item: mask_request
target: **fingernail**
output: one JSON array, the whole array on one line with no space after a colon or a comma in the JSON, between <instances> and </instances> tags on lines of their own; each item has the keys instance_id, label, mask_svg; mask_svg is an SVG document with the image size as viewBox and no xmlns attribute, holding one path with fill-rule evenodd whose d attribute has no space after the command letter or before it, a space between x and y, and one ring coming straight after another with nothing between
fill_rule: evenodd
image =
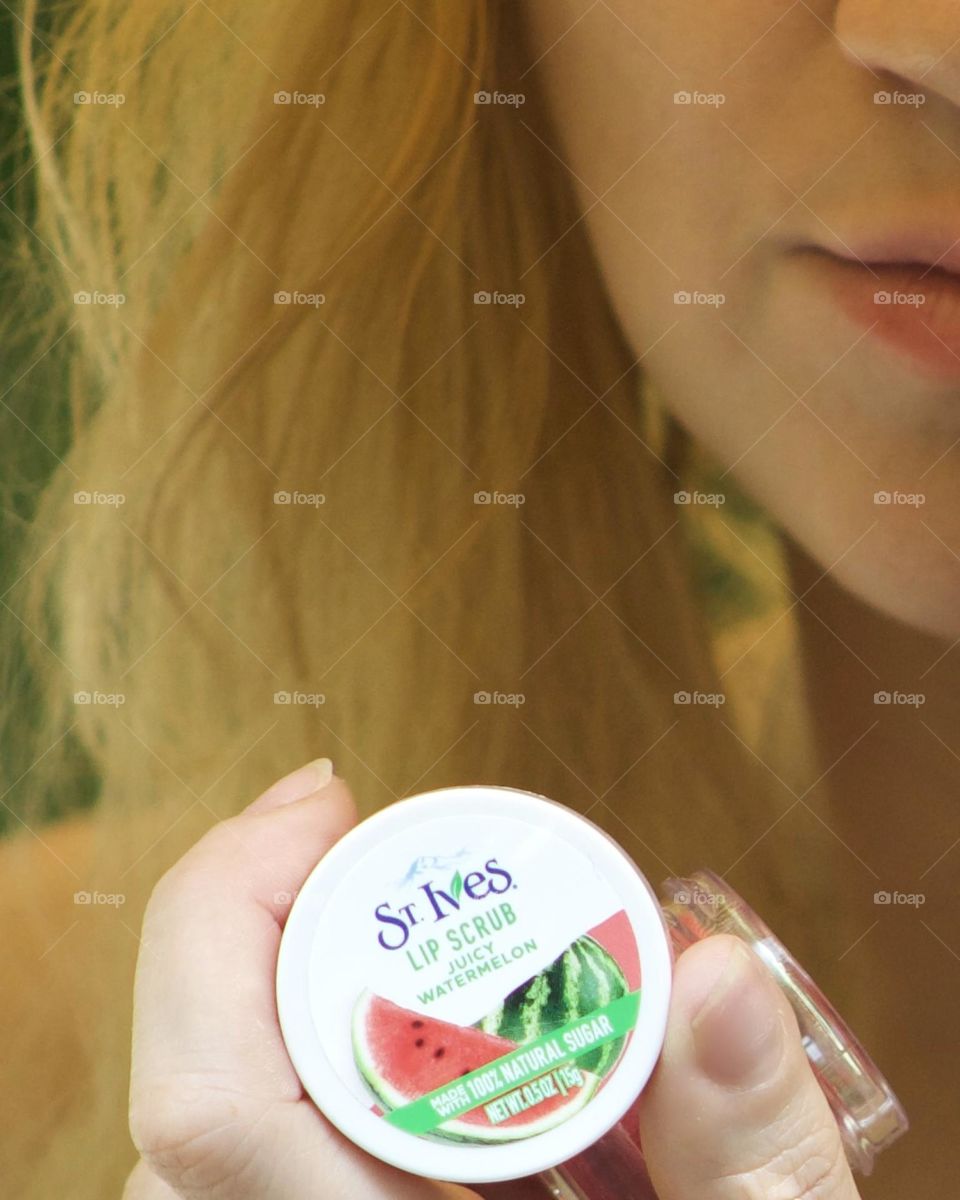
<instances>
[{"instance_id":1,"label":"fingernail","mask_svg":"<svg viewBox=\"0 0 960 1200\"><path fill-rule=\"evenodd\" d=\"M330 758L324 757L312 761L308 766L313 768L315 777L312 788L303 795L307 795L314 791L321 790L331 781L335 772L334 764Z\"/></svg>"},{"instance_id":2,"label":"fingernail","mask_svg":"<svg viewBox=\"0 0 960 1200\"><path fill-rule=\"evenodd\" d=\"M302 799L327 786L333 777L334 767L331 759L323 757L312 761L283 778L273 785L248 807L247 812L279 807Z\"/></svg>"},{"instance_id":3,"label":"fingernail","mask_svg":"<svg viewBox=\"0 0 960 1200\"><path fill-rule=\"evenodd\" d=\"M762 964L743 942L737 941L732 944L725 966L692 1019L691 1025L698 1066L709 1078L725 1086L754 1086L772 1075L779 1063L784 1045L784 1030L779 1011L772 1000Z\"/></svg>"}]
</instances>

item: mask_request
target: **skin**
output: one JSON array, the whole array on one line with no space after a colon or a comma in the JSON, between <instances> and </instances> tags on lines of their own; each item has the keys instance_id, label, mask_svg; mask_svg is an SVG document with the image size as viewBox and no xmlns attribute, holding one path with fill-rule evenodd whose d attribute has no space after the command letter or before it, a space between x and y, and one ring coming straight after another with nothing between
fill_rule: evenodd
<instances>
[{"instance_id":1,"label":"skin","mask_svg":"<svg viewBox=\"0 0 960 1200\"><path fill-rule=\"evenodd\" d=\"M960 7L950 0L839 0L714 0L708 5L688 0L534 0L528 5L536 70L553 108L554 128L535 132L570 169L587 211L587 223L624 333L666 406L782 524L812 558L859 598L910 625L952 639L960 634L960 362L952 379L934 377L839 312L828 290L823 262L800 248L859 238L880 223L914 227L925 212L945 214L947 246L960 238ZM876 490L924 493L924 508L880 508L873 501ZM924 93L923 108L878 107L873 94L881 89ZM676 290L725 294L723 307L677 307ZM723 93L723 106L677 106L674 92Z\"/></svg>"},{"instance_id":2,"label":"skin","mask_svg":"<svg viewBox=\"0 0 960 1200\"><path fill-rule=\"evenodd\" d=\"M137 971L130 1113L132 1134L142 1159L129 1178L123 1200L284 1200L320 1196L327 1200L468 1200L478 1192L405 1174L363 1153L343 1138L307 1099L286 1054L275 1013L274 976L278 946L289 902L318 859L356 822L356 809L346 784L335 776L319 788L317 766L311 763L277 783L243 813L214 827L161 879L148 905ZM791 1008L748 949L732 937L716 936L685 951L677 962L666 1044L640 1110L640 1131L655 1192L639 1178L635 1195L670 1200L725 1200L753 1196L854 1200L857 1194L830 1110L805 1058Z\"/></svg>"}]
</instances>

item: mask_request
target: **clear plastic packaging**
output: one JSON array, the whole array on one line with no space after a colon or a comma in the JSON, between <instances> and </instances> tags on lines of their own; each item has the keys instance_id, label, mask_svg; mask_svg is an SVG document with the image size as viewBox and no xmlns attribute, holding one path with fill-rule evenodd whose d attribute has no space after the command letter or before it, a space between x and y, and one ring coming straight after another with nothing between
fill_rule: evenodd
<instances>
[{"instance_id":1,"label":"clear plastic packaging","mask_svg":"<svg viewBox=\"0 0 960 1200\"><path fill-rule=\"evenodd\" d=\"M788 998L796 1016L807 1057L836 1117L851 1169L865 1176L871 1174L877 1156L910 1128L907 1115L889 1085L852 1031L818 986L764 922L729 884L712 871L702 870L685 879L666 879L661 886L662 905L676 956L701 939L720 933L737 936L751 946ZM536 1188L515 1200L532 1200L538 1195L559 1200L640 1200L656 1200L639 1145L621 1124L580 1155L537 1178ZM502 1200L514 1200L508 1190L483 1190L483 1195Z\"/></svg>"}]
</instances>

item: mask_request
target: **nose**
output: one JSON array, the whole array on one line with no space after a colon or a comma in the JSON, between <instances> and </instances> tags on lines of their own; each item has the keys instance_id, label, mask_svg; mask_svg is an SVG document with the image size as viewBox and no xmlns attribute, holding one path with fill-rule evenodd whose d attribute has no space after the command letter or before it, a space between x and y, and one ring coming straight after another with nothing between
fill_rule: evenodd
<instances>
[{"instance_id":1,"label":"nose","mask_svg":"<svg viewBox=\"0 0 960 1200\"><path fill-rule=\"evenodd\" d=\"M900 77L911 89L937 93L956 105L960 105L960 3L956 0L838 0L834 28L842 48L849 57L879 73L887 73Z\"/></svg>"}]
</instances>

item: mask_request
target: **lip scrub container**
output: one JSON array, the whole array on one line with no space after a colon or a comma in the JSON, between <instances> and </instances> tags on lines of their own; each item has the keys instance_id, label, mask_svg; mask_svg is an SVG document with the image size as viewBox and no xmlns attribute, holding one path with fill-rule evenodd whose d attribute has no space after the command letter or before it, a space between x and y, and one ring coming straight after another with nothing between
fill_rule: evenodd
<instances>
[{"instance_id":1,"label":"lip scrub container","mask_svg":"<svg viewBox=\"0 0 960 1200\"><path fill-rule=\"evenodd\" d=\"M815 984L741 898L711 871L664 882L662 903L627 853L595 823L544 797L511 788L479 785L439 789L392 804L353 828L320 860L294 901L282 936L277 971L278 1014L288 1053L307 1092L329 1121L363 1150L414 1175L477 1186L522 1179L522 1186L487 1188L485 1194L591 1200L654 1197L639 1146L621 1121L641 1094L660 1054L667 1022L674 957L688 945L713 933L732 933L749 943L791 1001L812 1067L835 1113L852 1167L867 1175L876 1155L909 1127L902 1107L861 1046Z\"/></svg>"}]
</instances>

